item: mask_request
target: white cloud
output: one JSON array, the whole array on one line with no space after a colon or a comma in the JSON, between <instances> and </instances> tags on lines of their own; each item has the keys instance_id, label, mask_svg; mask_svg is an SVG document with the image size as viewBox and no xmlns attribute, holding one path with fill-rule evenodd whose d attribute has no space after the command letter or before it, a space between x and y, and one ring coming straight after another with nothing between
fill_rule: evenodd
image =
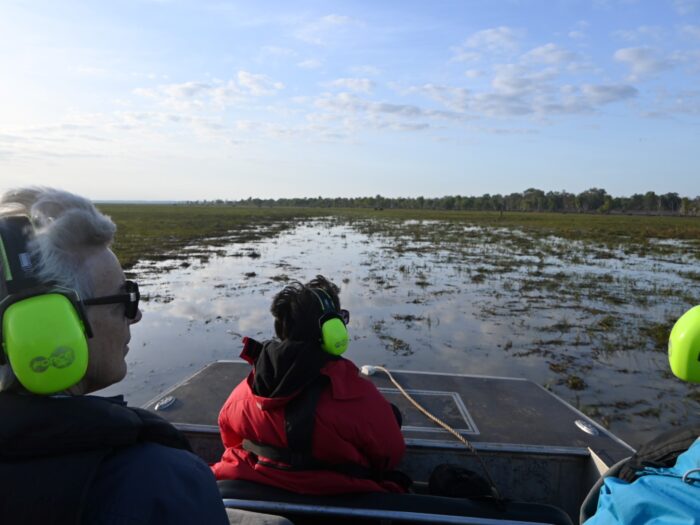
<instances>
[{"instance_id":1,"label":"white cloud","mask_svg":"<svg viewBox=\"0 0 700 525\"><path fill-rule=\"evenodd\" d=\"M516 49L519 36L518 32L506 26L498 26L500 27L482 30L475 33L465 40L464 47L488 51L496 53L512 51Z\"/></svg>"},{"instance_id":2,"label":"white cloud","mask_svg":"<svg viewBox=\"0 0 700 525\"><path fill-rule=\"evenodd\" d=\"M656 51L648 47L636 47L632 48L625 48L617 50L614 54L614 59L627 65L630 69L630 73L629 80L636 81L653 76L663 71L671 68L674 64L671 60L658 57Z\"/></svg>"},{"instance_id":3,"label":"white cloud","mask_svg":"<svg viewBox=\"0 0 700 525\"><path fill-rule=\"evenodd\" d=\"M372 91L374 87L374 82L366 78L339 78L329 83L330 86L348 89L351 91L368 93Z\"/></svg>"},{"instance_id":4,"label":"white cloud","mask_svg":"<svg viewBox=\"0 0 700 525\"><path fill-rule=\"evenodd\" d=\"M574 26L574 27L568 34L569 38L576 40L580 40L585 38L587 36L586 31L590 25L587 21L583 20L579 20Z\"/></svg>"},{"instance_id":5,"label":"white cloud","mask_svg":"<svg viewBox=\"0 0 700 525\"><path fill-rule=\"evenodd\" d=\"M465 89L431 84L411 88L410 92L423 94L456 112L477 117L515 117L531 115L540 117L594 112L601 106L636 97L638 93L634 87L626 85L599 85L587 84L580 87L572 85L555 86L552 80L556 78L554 72L550 70L535 72L529 71L521 66L511 64L500 67L492 82L492 91L470 91Z\"/></svg>"},{"instance_id":6,"label":"white cloud","mask_svg":"<svg viewBox=\"0 0 700 525\"><path fill-rule=\"evenodd\" d=\"M465 71L465 76L472 79L477 78L484 76L484 71L475 69L470 69Z\"/></svg>"},{"instance_id":7,"label":"white cloud","mask_svg":"<svg viewBox=\"0 0 700 525\"><path fill-rule=\"evenodd\" d=\"M451 60L455 62L475 62L481 59L481 54L471 50L466 50L462 48L453 48L453 56Z\"/></svg>"},{"instance_id":8,"label":"white cloud","mask_svg":"<svg viewBox=\"0 0 700 525\"><path fill-rule=\"evenodd\" d=\"M689 73L696 74L700 73L700 49L695 50L679 51L672 54L671 59L674 62L681 64L687 64L688 66L687 70Z\"/></svg>"},{"instance_id":9,"label":"white cloud","mask_svg":"<svg viewBox=\"0 0 700 525\"><path fill-rule=\"evenodd\" d=\"M700 90L686 90L678 93L674 96L668 98L671 103L669 110L678 113L694 115L700 115Z\"/></svg>"},{"instance_id":10,"label":"white cloud","mask_svg":"<svg viewBox=\"0 0 700 525\"><path fill-rule=\"evenodd\" d=\"M362 65L360 66L354 66L350 68L350 72L351 71L356 74L362 75L377 76L381 74L381 70L375 66L369 65Z\"/></svg>"},{"instance_id":11,"label":"white cloud","mask_svg":"<svg viewBox=\"0 0 700 525\"><path fill-rule=\"evenodd\" d=\"M349 23L353 20L350 17L342 15L333 14L327 15L321 18L321 23L333 26L344 25Z\"/></svg>"},{"instance_id":12,"label":"white cloud","mask_svg":"<svg viewBox=\"0 0 700 525\"><path fill-rule=\"evenodd\" d=\"M302 69L308 69L308 70L320 68L322 66L322 62L320 60L316 59L307 59L297 63L297 66L301 68Z\"/></svg>"},{"instance_id":13,"label":"white cloud","mask_svg":"<svg viewBox=\"0 0 700 525\"><path fill-rule=\"evenodd\" d=\"M555 65L559 65L571 62L576 59L576 54L561 47L553 43L549 43L533 49L523 55L524 59L529 62L540 63Z\"/></svg>"},{"instance_id":14,"label":"white cloud","mask_svg":"<svg viewBox=\"0 0 700 525\"><path fill-rule=\"evenodd\" d=\"M582 86L582 92L587 101L595 105L601 105L621 101L626 99L635 98L638 94L638 90L632 86L626 85L593 85L587 84Z\"/></svg>"},{"instance_id":15,"label":"white cloud","mask_svg":"<svg viewBox=\"0 0 700 525\"><path fill-rule=\"evenodd\" d=\"M535 91L542 91L548 88L547 82L554 79L558 72L553 68L548 68L537 71L532 71L520 65L512 64L507 64L495 67L496 73L491 82L493 87L496 92L507 95L521 95Z\"/></svg>"},{"instance_id":16,"label":"white cloud","mask_svg":"<svg viewBox=\"0 0 700 525\"><path fill-rule=\"evenodd\" d=\"M681 29L682 33L685 35L700 39L700 25L684 25Z\"/></svg>"},{"instance_id":17,"label":"white cloud","mask_svg":"<svg viewBox=\"0 0 700 525\"><path fill-rule=\"evenodd\" d=\"M643 25L634 29L628 30L618 30L613 32L614 36L623 40L631 42L634 42L642 40L662 40L665 35L664 29L658 26L649 26Z\"/></svg>"},{"instance_id":18,"label":"white cloud","mask_svg":"<svg viewBox=\"0 0 700 525\"><path fill-rule=\"evenodd\" d=\"M335 14L327 15L305 24L298 28L294 35L298 39L311 44L320 45L324 44L328 38L332 36L344 26L356 23L356 21L347 16Z\"/></svg>"},{"instance_id":19,"label":"white cloud","mask_svg":"<svg viewBox=\"0 0 700 525\"><path fill-rule=\"evenodd\" d=\"M408 90L409 93L420 93L428 97L441 103L446 107L456 112L463 112L467 111L472 93L469 89L465 88L439 85L429 83L421 86L413 87Z\"/></svg>"},{"instance_id":20,"label":"white cloud","mask_svg":"<svg viewBox=\"0 0 700 525\"><path fill-rule=\"evenodd\" d=\"M695 12L700 4L699 0L673 0L673 4L677 12L681 15L687 15Z\"/></svg>"},{"instance_id":21,"label":"white cloud","mask_svg":"<svg viewBox=\"0 0 700 525\"><path fill-rule=\"evenodd\" d=\"M506 26L501 26L497 27L478 31L468 37L461 46L451 48L452 54L451 62L476 62L480 60L487 54L496 54L498 55L512 53L516 51L518 47L518 41L522 33Z\"/></svg>"},{"instance_id":22,"label":"white cloud","mask_svg":"<svg viewBox=\"0 0 700 525\"><path fill-rule=\"evenodd\" d=\"M422 108L418 106L409 104L397 104L367 100L350 93L341 93L334 95L325 94L314 103L317 108L329 111L353 114L367 114L376 117L380 116L407 119L432 119L465 120L466 116L453 111L446 111Z\"/></svg>"},{"instance_id":23,"label":"white cloud","mask_svg":"<svg viewBox=\"0 0 700 525\"><path fill-rule=\"evenodd\" d=\"M156 88L137 88L133 90L133 93L138 96L151 99L156 103L181 111L203 108L207 102L211 101L212 95L217 88L213 84L201 82L190 81L182 83L174 84L161 85Z\"/></svg>"},{"instance_id":24,"label":"white cloud","mask_svg":"<svg viewBox=\"0 0 700 525\"><path fill-rule=\"evenodd\" d=\"M674 92L662 87L660 87L654 90L655 99L649 110L644 112L642 115L648 118L672 118L677 115L692 116L700 116L700 90L686 90Z\"/></svg>"},{"instance_id":25,"label":"white cloud","mask_svg":"<svg viewBox=\"0 0 700 525\"><path fill-rule=\"evenodd\" d=\"M297 53L292 49L282 47L274 46L265 46L261 48L262 54L270 56L283 57L289 57L296 56Z\"/></svg>"},{"instance_id":26,"label":"white cloud","mask_svg":"<svg viewBox=\"0 0 700 525\"><path fill-rule=\"evenodd\" d=\"M281 138L289 138L301 136L306 132L306 128L302 127L293 128L276 122L272 122L245 120L239 120L234 123L234 128L239 131L247 135L254 134L259 134L263 136Z\"/></svg>"},{"instance_id":27,"label":"white cloud","mask_svg":"<svg viewBox=\"0 0 700 525\"><path fill-rule=\"evenodd\" d=\"M197 82L187 82L185 83L168 85L163 87L163 91L168 95L174 98L190 99L199 95L212 89L212 85L207 83Z\"/></svg>"},{"instance_id":28,"label":"white cloud","mask_svg":"<svg viewBox=\"0 0 700 525\"><path fill-rule=\"evenodd\" d=\"M105 77L111 74L110 70L105 68L90 66L84 66L75 66L74 69L78 74L91 77Z\"/></svg>"},{"instance_id":29,"label":"white cloud","mask_svg":"<svg viewBox=\"0 0 700 525\"><path fill-rule=\"evenodd\" d=\"M284 84L281 82L274 81L265 75L259 74L255 74L241 70L238 73L238 84L242 87L248 90L249 93L254 96L258 96L271 95L284 88Z\"/></svg>"},{"instance_id":30,"label":"white cloud","mask_svg":"<svg viewBox=\"0 0 700 525\"><path fill-rule=\"evenodd\" d=\"M162 85L155 88L138 88L133 90L134 94L141 97L152 99L155 103L181 111L212 109L220 109L243 102L248 97L258 97L272 95L284 88L284 84L272 80L265 75L255 74L242 70L238 72L236 80L232 79L228 81L215 80L208 82L189 81L189 82Z\"/></svg>"},{"instance_id":31,"label":"white cloud","mask_svg":"<svg viewBox=\"0 0 700 525\"><path fill-rule=\"evenodd\" d=\"M233 79L227 82L218 84L209 92L211 103L218 108L224 108L228 106L243 102L245 98L243 92Z\"/></svg>"}]
</instances>

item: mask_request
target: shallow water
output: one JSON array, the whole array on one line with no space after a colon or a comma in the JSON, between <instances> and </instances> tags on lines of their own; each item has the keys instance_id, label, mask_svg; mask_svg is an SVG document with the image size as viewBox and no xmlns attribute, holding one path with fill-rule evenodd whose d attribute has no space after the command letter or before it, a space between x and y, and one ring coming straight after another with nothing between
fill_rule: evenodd
<instances>
[{"instance_id":1,"label":"shallow water","mask_svg":"<svg viewBox=\"0 0 700 525\"><path fill-rule=\"evenodd\" d=\"M133 271L145 296L143 321L132 328L127 379L102 393L124 393L132 405L141 405L213 360L239 357L242 335L266 340L274 334L269 308L273 296L291 279L305 281L321 273L341 286L341 304L351 312L350 331L352 343L346 355L357 364L382 364L390 368L525 377L545 386L605 424L634 447L670 425L700 420L700 390L670 377L666 355L643 334L645 327L682 314L700 295L697 282L683 276L693 269L689 246L677 241L669 254L649 256L627 253L624 247L606 247L548 237L536 238L517 230L472 227L440 221L406 221L384 225L373 221L342 222L327 219L302 222L295 228L268 239L219 247L206 263L197 258L136 265ZM193 255L208 251L205 247L192 247Z\"/></svg>"}]
</instances>

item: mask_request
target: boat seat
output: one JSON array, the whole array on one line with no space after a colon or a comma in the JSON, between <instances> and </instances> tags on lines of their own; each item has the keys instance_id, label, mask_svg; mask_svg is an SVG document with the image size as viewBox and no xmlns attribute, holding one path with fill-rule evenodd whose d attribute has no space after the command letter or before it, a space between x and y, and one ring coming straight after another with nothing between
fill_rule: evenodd
<instances>
[{"instance_id":1,"label":"boat seat","mask_svg":"<svg viewBox=\"0 0 700 525\"><path fill-rule=\"evenodd\" d=\"M226 480L217 482L226 507L283 515L297 524L296 517L352 518L357 521L366 520L388 520L406 523L461 523L482 524L531 523L555 525L573 525L571 518L562 510L551 505L517 502L509 502L501 509L491 502L428 495L385 493L369 493L328 496L317 496L297 494L273 487L243 480Z\"/></svg>"}]
</instances>

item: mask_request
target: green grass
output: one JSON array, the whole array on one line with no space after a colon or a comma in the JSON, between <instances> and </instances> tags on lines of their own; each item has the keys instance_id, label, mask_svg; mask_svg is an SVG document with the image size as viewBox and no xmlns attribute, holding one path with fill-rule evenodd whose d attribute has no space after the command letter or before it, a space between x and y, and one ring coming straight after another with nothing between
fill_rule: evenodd
<instances>
[{"instance_id":1,"label":"green grass","mask_svg":"<svg viewBox=\"0 0 700 525\"><path fill-rule=\"evenodd\" d=\"M525 231L556 235L568 239L620 241L624 242L628 240L642 241L656 238L669 239L697 240L700 236L700 217L682 217L587 214L535 213L506 212L502 215L495 212L424 210L350 210L336 209L332 213L348 217L432 220L460 221L476 226L518 228Z\"/></svg>"}]
</instances>

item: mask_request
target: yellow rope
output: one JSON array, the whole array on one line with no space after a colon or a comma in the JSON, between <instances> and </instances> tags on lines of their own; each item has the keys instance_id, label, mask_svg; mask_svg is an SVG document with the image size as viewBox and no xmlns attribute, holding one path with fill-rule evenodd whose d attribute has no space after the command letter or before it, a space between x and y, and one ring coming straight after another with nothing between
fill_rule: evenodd
<instances>
[{"instance_id":1,"label":"yellow rope","mask_svg":"<svg viewBox=\"0 0 700 525\"><path fill-rule=\"evenodd\" d=\"M429 419L447 431L455 437L470 450L480 463L482 468L488 479L497 499L501 499L495 484L483 460L478 454L476 450L472 444L458 432L440 419L432 414L408 394L405 390L395 379L387 368L380 366L372 366L373 370L378 370L383 372L387 375L389 379L404 396L423 414Z\"/></svg>"}]
</instances>

